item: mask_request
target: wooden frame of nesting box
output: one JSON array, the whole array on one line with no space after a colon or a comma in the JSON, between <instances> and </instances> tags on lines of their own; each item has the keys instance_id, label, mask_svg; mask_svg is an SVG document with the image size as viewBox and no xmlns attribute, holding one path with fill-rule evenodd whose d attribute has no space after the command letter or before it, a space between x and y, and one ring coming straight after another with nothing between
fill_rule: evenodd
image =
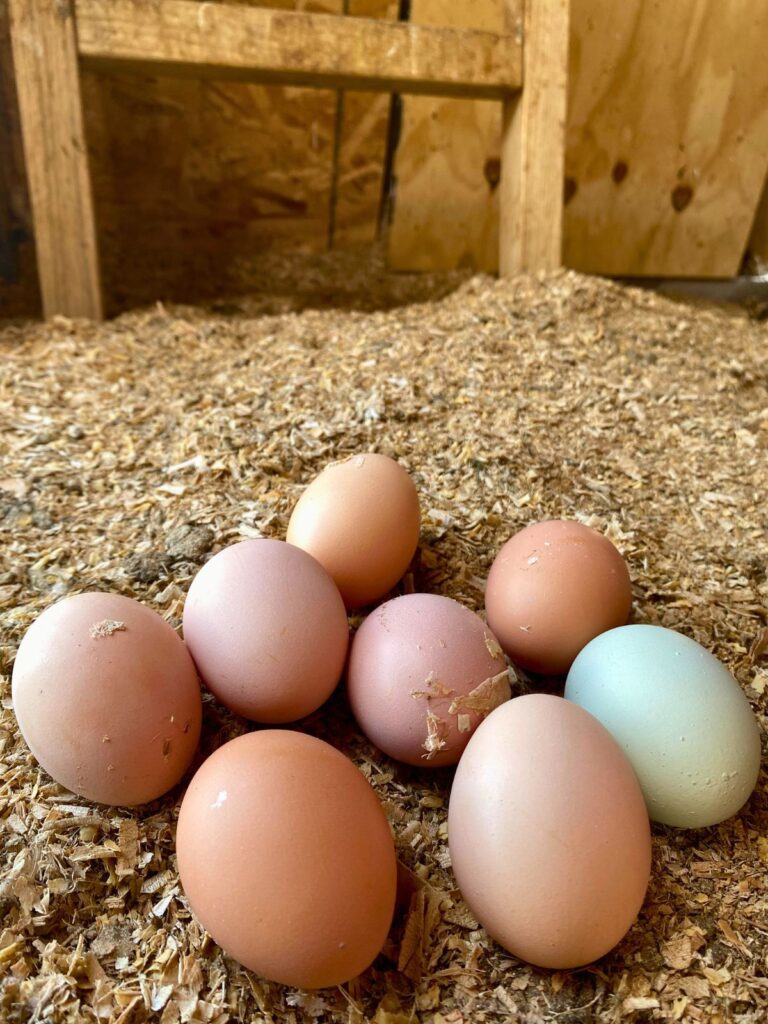
<instances>
[{"instance_id":1,"label":"wooden frame of nesting box","mask_svg":"<svg viewBox=\"0 0 768 1024\"><path fill-rule=\"evenodd\" d=\"M504 0L504 31L498 33L459 28L445 28L338 15L300 13L179 0L10 0L12 43L44 313L102 318L103 312L95 221L80 93L80 66L131 68L202 77L499 100L504 108L501 155L499 263L503 274L559 267L562 254L562 210L568 46L568 0Z\"/></svg>"}]
</instances>

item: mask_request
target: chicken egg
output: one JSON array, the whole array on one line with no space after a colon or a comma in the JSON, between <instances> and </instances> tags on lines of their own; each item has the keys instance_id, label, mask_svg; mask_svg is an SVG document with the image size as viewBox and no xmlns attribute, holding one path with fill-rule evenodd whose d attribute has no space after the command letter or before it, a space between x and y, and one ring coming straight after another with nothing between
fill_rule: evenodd
<instances>
[{"instance_id":1,"label":"chicken egg","mask_svg":"<svg viewBox=\"0 0 768 1024\"><path fill-rule=\"evenodd\" d=\"M544 694L532 694L512 699L492 712L477 728L459 762L450 797L448 824L450 856L460 891L473 913L494 939L515 955L543 968L572 969L602 957L620 941L637 917L648 885L651 860L650 828L642 793L629 761L605 728L589 713L562 698Z\"/></svg>"},{"instance_id":2,"label":"chicken egg","mask_svg":"<svg viewBox=\"0 0 768 1024\"><path fill-rule=\"evenodd\" d=\"M223 549L202 567L191 584L183 611L184 638L206 685L222 703L240 715L262 723L283 723L297 720L317 709L330 695L341 677L348 646L348 623L344 603L331 577L310 554L282 541L261 539L240 542Z\"/></svg>"},{"instance_id":3,"label":"chicken egg","mask_svg":"<svg viewBox=\"0 0 768 1024\"><path fill-rule=\"evenodd\" d=\"M502 547L492 565L486 588L486 610L489 623L509 657L522 668L545 674L564 674L581 649L598 634L627 622L631 604L631 585L627 566L619 552L607 538L578 522L553 520L530 525L516 534Z\"/></svg>"},{"instance_id":4,"label":"chicken egg","mask_svg":"<svg viewBox=\"0 0 768 1024\"><path fill-rule=\"evenodd\" d=\"M664 824L681 827L701 827L717 824L738 812L755 788L760 768L760 730L746 696L725 665L693 639L661 626L637 624L613 629L592 640L577 657L567 677L565 696L597 717L625 751L640 781L651 818Z\"/></svg>"},{"instance_id":5,"label":"chicken egg","mask_svg":"<svg viewBox=\"0 0 768 1024\"><path fill-rule=\"evenodd\" d=\"M475 727L492 709L511 695L506 659L490 629L474 612L446 596L420 593L398 597L379 606L364 620L351 645L347 676L347 688L350 706L363 732L378 747L393 758L414 765L439 767L456 763Z\"/></svg>"},{"instance_id":6,"label":"chicken egg","mask_svg":"<svg viewBox=\"0 0 768 1024\"><path fill-rule=\"evenodd\" d=\"M199 739L202 709L199 683L192 658L172 627L154 611L123 595L93 592L67 597L45 610L26 632L15 659L12 684L13 705L21 733L39 763L57 782L79 795L99 803L130 806L142 804L165 793L179 781L191 763Z\"/></svg>"},{"instance_id":7,"label":"chicken egg","mask_svg":"<svg viewBox=\"0 0 768 1024\"><path fill-rule=\"evenodd\" d=\"M417 548L420 525L419 501L413 482L404 468L386 455L368 453L355 455L341 462L331 464L308 486L294 508L288 527L287 540L315 557L333 577L348 608L360 608L386 595L404 574Z\"/></svg>"},{"instance_id":8,"label":"chicken egg","mask_svg":"<svg viewBox=\"0 0 768 1024\"><path fill-rule=\"evenodd\" d=\"M176 838L179 873L183 889L198 919L225 951L249 969L274 982L309 989L343 984L366 969L382 949L394 914L397 871L393 839L382 807L373 789L351 761L324 741L291 730L265 730L240 736L219 748L197 771L182 801Z\"/></svg>"}]
</instances>

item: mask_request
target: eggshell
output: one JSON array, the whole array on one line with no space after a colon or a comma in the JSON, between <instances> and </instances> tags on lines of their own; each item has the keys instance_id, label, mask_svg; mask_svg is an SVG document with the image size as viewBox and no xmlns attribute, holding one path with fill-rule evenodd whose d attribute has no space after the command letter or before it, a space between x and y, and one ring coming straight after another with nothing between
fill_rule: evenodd
<instances>
[{"instance_id":1,"label":"eggshell","mask_svg":"<svg viewBox=\"0 0 768 1024\"><path fill-rule=\"evenodd\" d=\"M683 828L714 825L738 812L755 788L760 766L760 738L758 724L744 693L726 667L693 639L659 626L640 624L614 629L599 636L584 648L573 664L566 683L565 696L597 717L615 738L630 760L641 784L651 819Z\"/></svg>"},{"instance_id":2,"label":"eggshell","mask_svg":"<svg viewBox=\"0 0 768 1024\"><path fill-rule=\"evenodd\" d=\"M367 968L382 948L392 920L395 902L396 866L393 838L376 794L355 765L326 742L289 730L265 730L241 736L218 749L199 769L188 788L181 807L176 840L180 879L194 913L224 950L248 968L273 981L302 988L321 988L346 982Z\"/></svg>"},{"instance_id":3,"label":"eggshell","mask_svg":"<svg viewBox=\"0 0 768 1024\"><path fill-rule=\"evenodd\" d=\"M456 763L471 734L483 717L510 695L507 666L497 641L482 619L460 603L443 596L419 593L398 597L381 605L367 617L352 641L346 684L351 708L362 730L375 745L394 758L413 765L442 766Z\"/></svg>"},{"instance_id":4,"label":"eggshell","mask_svg":"<svg viewBox=\"0 0 768 1024\"><path fill-rule=\"evenodd\" d=\"M294 508L288 527L287 540L312 554L332 576L348 608L362 607L386 595L403 575L415 553L419 538L420 518L418 497L412 480L403 467L384 454L358 454L342 462L330 464L307 488Z\"/></svg>"},{"instance_id":5,"label":"eggshell","mask_svg":"<svg viewBox=\"0 0 768 1024\"><path fill-rule=\"evenodd\" d=\"M627 567L621 555L608 539L578 522L553 520L531 525L514 535L500 550L491 568L486 589L486 609L488 621L506 652L515 663L534 672L549 674L565 673L581 649L598 634L627 622L631 604L631 585Z\"/></svg>"},{"instance_id":6,"label":"eggshell","mask_svg":"<svg viewBox=\"0 0 768 1024\"><path fill-rule=\"evenodd\" d=\"M302 550L279 540L248 540L223 549L204 565L191 584L183 612L184 637L206 685L223 704L245 717L264 723L292 722L316 710L332 693L342 673L348 645L348 623L343 601L331 578L317 561Z\"/></svg>"},{"instance_id":7,"label":"eggshell","mask_svg":"<svg viewBox=\"0 0 768 1024\"><path fill-rule=\"evenodd\" d=\"M154 799L175 785L189 766L198 743L201 724L201 695L193 660L174 630L154 611L129 598L114 594L94 592L65 598L44 611L23 636L13 668L12 697L19 728L35 758L56 781L86 799L113 805L138 805Z\"/></svg>"},{"instance_id":8,"label":"eggshell","mask_svg":"<svg viewBox=\"0 0 768 1024\"><path fill-rule=\"evenodd\" d=\"M459 887L472 912L492 936L514 955L542 967L569 969L597 960L619 942L635 920L648 887L651 859L650 827L641 792L628 760L601 724L581 708L553 695L533 694L513 699L492 712L472 736L457 768L450 799L448 824L450 855Z\"/></svg>"}]
</instances>

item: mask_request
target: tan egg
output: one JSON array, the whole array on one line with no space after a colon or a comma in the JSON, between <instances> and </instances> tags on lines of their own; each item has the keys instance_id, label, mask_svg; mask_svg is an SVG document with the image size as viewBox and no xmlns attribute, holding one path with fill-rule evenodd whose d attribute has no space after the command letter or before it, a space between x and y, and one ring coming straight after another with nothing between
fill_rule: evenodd
<instances>
[{"instance_id":1,"label":"tan egg","mask_svg":"<svg viewBox=\"0 0 768 1024\"><path fill-rule=\"evenodd\" d=\"M290 730L266 730L243 735L219 748L200 768L187 789L180 811L176 841L179 871L184 891L197 917L220 946L241 964L270 980L301 988L320 988L344 983L365 970L380 952L390 927L395 904L396 866L393 838L376 794L356 766L337 750L319 739Z\"/></svg>"},{"instance_id":2,"label":"tan egg","mask_svg":"<svg viewBox=\"0 0 768 1024\"><path fill-rule=\"evenodd\" d=\"M37 761L57 782L83 797L100 803L131 806L145 803L165 793L179 781L190 764L198 743L201 725L201 695L193 660L172 627L151 609L122 595L94 592L68 597L45 610L24 635L14 664L12 690L14 708L20 730Z\"/></svg>"},{"instance_id":3,"label":"tan egg","mask_svg":"<svg viewBox=\"0 0 768 1024\"><path fill-rule=\"evenodd\" d=\"M560 697L533 694L513 699L492 712L478 727L459 762L451 791L448 824L450 854L457 883L469 907L491 936L514 955L542 967L569 970L599 959L620 942L637 917L647 889L651 862L650 828L642 793L629 761L605 728L590 714Z\"/></svg>"},{"instance_id":4,"label":"tan egg","mask_svg":"<svg viewBox=\"0 0 768 1024\"><path fill-rule=\"evenodd\" d=\"M537 673L561 674L566 672L581 649L600 633L626 623L632 600L630 577L622 556L607 538L578 522L554 520L531 525L514 535L500 550L491 568L486 587L486 611L489 624L509 657L520 666Z\"/></svg>"},{"instance_id":5,"label":"tan egg","mask_svg":"<svg viewBox=\"0 0 768 1024\"><path fill-rule=\"evenodd\" d=\"M298 720L318 708L330 695L341 677L348 646L348 622L343 602L332 579L314 557L280 540L259 539L241 542L221 550L196 575L190 587L183 611L184 638L205 683L221 702L239 714L262 723L282 723Z\"/></svg>"},{"instance_id":6,"label":"tan egg","mask_svg":"<svg viewBox=\"0 0 768 1024\"><path fill-rule=\"evenodd\" d=\"M418 494L410 477L403 467L386 455L368 453L356 455L327 467L307 488L294 508L288 527L287 541L309 552L322 564L334 579L348 608L358 608L369 604L388 593L404 574L417 548L420 525Z\"/></svg>"},{"instance_id":7,"label":"tan egg","mask_svg":"<svg viewBox=\"0 0 768 1024\"><path fill-rule=\"evenodd\" d=\"M484 716L511 694L507 666L500 647L489 628L474 612L446 596L420 593L398 597L379 606L363 622L352 643L347 674L347 691L352 710L365 736L388 755L409 764L435 767L456 764L472 732Z\"/></svg>"}]
</instances>

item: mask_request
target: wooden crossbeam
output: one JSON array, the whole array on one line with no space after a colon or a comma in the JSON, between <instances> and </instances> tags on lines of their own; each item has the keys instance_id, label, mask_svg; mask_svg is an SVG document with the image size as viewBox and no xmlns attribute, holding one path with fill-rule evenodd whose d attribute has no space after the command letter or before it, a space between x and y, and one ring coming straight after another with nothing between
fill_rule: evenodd
<instances>
[{"instance_id":1,"label":"wooden crossbeam","mask_svg":"<svg viewBox=\"0 0 768 1024\"><path fill-rule=\"evenodd\" d=\"M192 74L196 77L231 78L323 87L498 99L505 99L522 86L522 46L519 36L461 29L439 28L383 20L286 11L180 0L75 0L78 46L81 59L91 64L114 65L129 61L158 73Z\"/></svg>"}]
</instances>

